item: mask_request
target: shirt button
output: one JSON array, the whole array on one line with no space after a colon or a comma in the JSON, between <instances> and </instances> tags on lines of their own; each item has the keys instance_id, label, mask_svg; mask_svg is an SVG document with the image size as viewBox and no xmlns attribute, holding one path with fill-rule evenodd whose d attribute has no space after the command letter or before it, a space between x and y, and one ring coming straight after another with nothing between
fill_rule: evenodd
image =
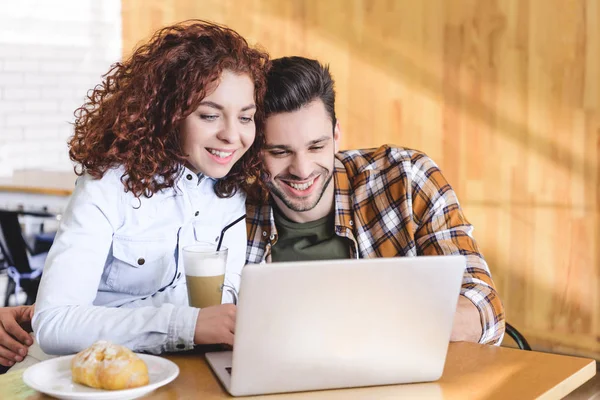
<instances>
[{"instance_id":1,"label":"shirt button","mask_svg":"<svg viewBox=\"0 0 600 400\"><path fill-rule=\"evenodd\" d=\"M143 258L139 258L137 261L138 265L144 265L145 263L145 259Z\"/></svg>"},{"instance_id":2,"label":"shirt button","mask_svg":"<svg viewBox=\"0 0 600 400\"><path fill-rule=\"evenodd\" d=\"M191 174L187 174L186 177L187 180L192 180L192 178L193 178Z\"/></svg>"},{"instance_id":3,"label":"shirt button","mask_svg":"<svg viewBox=\"0 0 600 400\"><path fill-rule=\"evenodd\" d=\"M199 211L196 211L194 215L197 216L199 215Z\"/></svg>"},{"instance_id":4,"label":"shirt button","mask_svg":"<svg viewBox=\"0 0 600 400\"><path fill-rule=\"evenodd\" d=\"M272 234L270 236L270 240L274 240L275 236L276 235Z\"/></svg>"},{"instance_id":5,"label":"shirt button","mask_svg":"<svg viewBox=\"0 0 600 400\"><path fill-rule=\"evenodd\" d=\"M263 236L267 237L265 236L267 236L267 232L265 231L263 231Z\"/></svg>"},{"instance_id":6,"label":"shirt button","mask_svg":"<svg viewBox=\"0 0 600 400\"><path fill-rule=\"evenodd\" d=\"M353 222L351 219L349 222L350 227L351 226L353 226Z\"/></svg>"},{"instance_id":7,"label":"shirt button","mask_svg":"<svg viewBox=\"0 0 600 400\"><path fill-rule=\"evenodd\" d=\"M176 347L178 349L185 349L185 345L183 344L177 344Z\"/></svg>"}]
</instances>

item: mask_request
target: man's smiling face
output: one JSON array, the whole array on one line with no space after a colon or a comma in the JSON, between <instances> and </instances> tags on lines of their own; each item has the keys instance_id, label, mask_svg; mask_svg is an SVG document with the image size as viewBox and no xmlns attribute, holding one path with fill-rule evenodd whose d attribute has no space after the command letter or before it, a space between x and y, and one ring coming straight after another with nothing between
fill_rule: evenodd
<instances>
[{"instance_id":1,"label":"man's smiling face","mask_svg":"<svg viewBox=\"0 0 600 400\"><path fill-rule=\"evenodd\" d=\"M317 99L296 111L280 113L269 116L266 121L265 131L266 143L263 153L264 164L269 174L266 183L277 205L288 218L298 222L310 221L326 215L332 207L333 197L333 188L332 179L339 135L339 127L333 124L321 100Z\"/></svg>"}]
</instances>

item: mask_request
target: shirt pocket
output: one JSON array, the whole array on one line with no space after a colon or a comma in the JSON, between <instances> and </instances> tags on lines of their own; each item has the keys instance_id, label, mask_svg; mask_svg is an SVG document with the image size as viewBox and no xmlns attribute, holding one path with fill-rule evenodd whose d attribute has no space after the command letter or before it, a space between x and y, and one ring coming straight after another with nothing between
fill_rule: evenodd
<instances>
[{"instance_id":1,"label":"shirt pocket","mask_svg":"<svg viewBox=\"0 0 600 400\"><path fill-rule=\"evenodd\" d=\"M112 259L109 266L110 270L106 280L107 286L116 292L143 296L152 295L164 286L168 285L175 272L175 262L174 255L176 244L170 245L168 241L163 239L147 239L120 237L114 236L112 246Z\"/></svg>"}]
</instances>

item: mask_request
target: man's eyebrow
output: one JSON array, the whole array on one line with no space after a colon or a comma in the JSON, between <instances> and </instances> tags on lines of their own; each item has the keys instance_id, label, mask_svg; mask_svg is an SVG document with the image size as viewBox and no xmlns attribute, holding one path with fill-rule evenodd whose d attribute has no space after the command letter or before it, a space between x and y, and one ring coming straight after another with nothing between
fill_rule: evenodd
<instances>
[{"instance_id":1,"label":"man's eyebrow","mask_svg":"<svg viewBox=\"0 0 600 400\"><path fill-rule=\"evenodd\" d=\"M263 146L265 150L272 150L276 149L281 150L287 150L287 151L291 150L291 146L286 145L272 144L267 144ZM325 135L317 139L313 140L312 140L307 143L307 147L310 147L332 139L329 135Z\"/></svg>"},{"instance_id":2,"label":"man's eyebrow","mask_svg":"<svg viewBox=\"0 0 600 400\"><path fill-rule=\"evenodd\" d=\"M312 146L323 142L331 139L333 138L329 135L327 136L323 136L317 139L313 140L308 143L308 146Z\"/></svg>"},{"instance_id":3,"label":"man's eyebrow","mask_svg":"<svg viewBox=\"0 0 600 400\"><path fill-rule=\"evenodd\" d=\"M272 150L276 149L281 150L291 150L291 147L286 145L269 144L265 144L264 147L265 150Z\"/></svg>"}]
</instances>

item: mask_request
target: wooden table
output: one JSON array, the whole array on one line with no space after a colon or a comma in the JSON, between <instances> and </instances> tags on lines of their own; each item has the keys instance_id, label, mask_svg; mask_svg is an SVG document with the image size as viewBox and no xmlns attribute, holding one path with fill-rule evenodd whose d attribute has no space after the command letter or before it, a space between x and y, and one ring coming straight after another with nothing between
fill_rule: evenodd
<instances>
[{"instance_id":1,"label":"wooden table","mask_svg":"<svg viewBox=\"0 0 600 400\"><path fill-rule=\"evenodd\" d=\"M0 192L12 192L59 196L70 196L73 190L77 176L72 171L64 172L30 169L28 170L16 170L11 177L6 177L0 178Z\"/></svg>"},{"instance_id":2,"label":"wooden table","mask_svg":"<svg viewBox=\"0 0 600 400\"><path fill-rule=\"evenodd\" d=\"M452 343L449 348L447 360L442 378L437 382L431 383L374 387L263 396L245 398L252 399L261 398L270 400L291 399L333 399L337 400L410 398L451 399L560 399L596 374L595 360L505 348L501 348L467 343ZM146 399L196 399L208 400L229 398L201 354L183 354L166 356L180 366L181 373L174 382L150 394ZM17 371L0 377L0 397L32 400L49 398L30 389L23 383L21 377L22 371Z\"/></svg>"}]
</instances>

